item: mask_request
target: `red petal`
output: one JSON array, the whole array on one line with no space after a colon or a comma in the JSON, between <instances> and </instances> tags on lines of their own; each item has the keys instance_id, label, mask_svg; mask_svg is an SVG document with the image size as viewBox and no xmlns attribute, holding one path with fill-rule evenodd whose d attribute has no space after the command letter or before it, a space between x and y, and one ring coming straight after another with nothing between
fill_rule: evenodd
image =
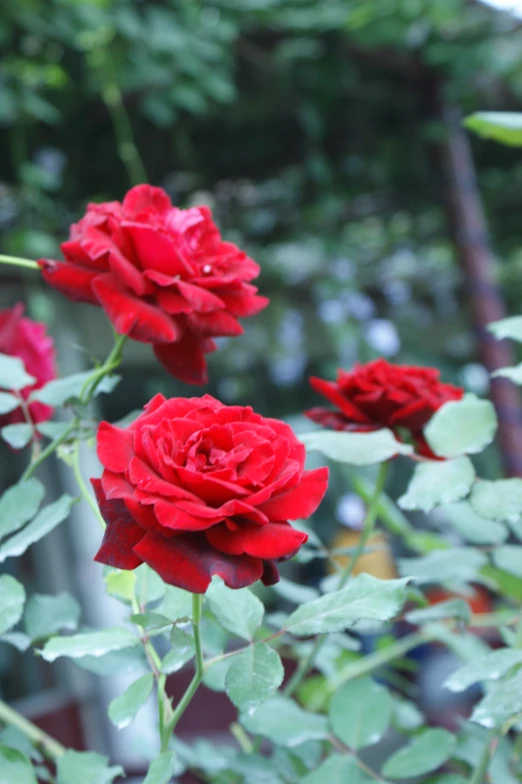
<instances>
[{"instance_id":1,"label":"red petal","mask_svg":"<svg viewBox=\"0 0 522 784\"><path fill-rule=\"evenodd\" d=\"M209 313L192 313L187 318L187 322L190 328L199 335L203 336L212 337L237 336L243 334L244 330L240 323L229 313L223 310L220 310Z\"/></svg>"},{"instance_id":2,"label":"red petal","mask_svg":"<svg viewBox=\"0 0 522 784\"><path fill-rule=\"evenodd\" d=\"M369 418L355 406L339 391L337 386L334 382L330 382L316 377L310 377L309 382L313 389L326 397L332 403L338 407L346 417L355 423L366 424L372 422Z\"/></svg>"},{"instance_id":3,"label":"red petal","mask_svg":"<svg viewBox=\"0 0 522 784\"><path fill-rule=\"evenodd\" d=\"M208 383L207 365L200 341L191 331L187 330L179 341L169 344L154 344L154 354L163 367L173 376L186 383L201 385Z\"/></svg>"},{"instance_id":4,"label":"red petal","mask_svg":"<svg viewBox=\"0 0 522 784\"><path fill-rule=\"evenodd\" d=\"M178 290L192 307L195 310L200 313L215 311L223 308L224 304L222 300L214 294L202 288L180 280L177 283Z\"/></svg>"},{"instance_id":5,"label":"red petal","mask_svg":"<svg viewBox=\"0 0 522 784\"><path fill-rule=\"evenodd\" d=\"M123 223L125 232L130 236L137 256L143 269L152 269L170 276L181 274L192 276L192 269L181 257L172 241L166 236L153 227L129 223Z\"/></svg>"},{"instance_id":6,"label":"red petal","mask_svg":"<svg viewBox=\"0 0 522 784\"><path fill-rule=\"evenodd\" d=\"M223 519L223 515L218 512L204 517L200 516L196 516L185 510L180 508L177 504L164 501L158 501L154 506L154 513L159 523L169 529L181 531L201 531L207 529ZM198 508L197 504L193 504L194 508Z\"/></svg>"},{"instance_id":7,"label":"red petal","mask_svg":"<svg viewBox=\"0 0 522 784\"><path fill-rule=\"evenodd\" d=\"M100 275L100 271L88 269L79 265L75 265L67 262L58 262L50 260L39 260L38 263L42 270L42 276L47 283L59 291L71 300L90 304L99 305L98 300L93 290L92 285L93 281Z\"/></svg>"},{"instance_id":8,"label":"red petal","mask_svg":"<svg viewBox=\"0 0 522 784\"><path fill-rule=\"evenodd\" d=\"M304 472L298 485L292 489L277 496L260 505L258 509L268 516L272 520L293 520L309 517L318 507L326 492L328 484L328 467L323 467L318 469Z\"/></svg>"},{"instance_id":9,"label":"red petal","mask_svg":"<svg viewBox=\"0 0 522 784\"><path fill-rule=\"evenodd\" d=\"M207 539L213 547L222 552L233 555L246 554L264 559L279 559L294 554L308 538L307 534L293 528L287 523L280 523L270 523L264 526L250 525L241 523L236 531L230 531L225 524L217 525L206 532Z\"/></svg>"},{"instance_id":10,"label":"red petal","mask_svg":"<svg viewBox=\"0 0 522 784\"><path fill-rule=\"evenodd\" d=\"M129 466L131 460L134 455L133 442L133 434L127 430L116 427L103 420L98 427L97 438L97 454L103 466L109 470L116 473L123 473Z\"/></svg>"},{"instance_id":11,"label":"red petal","mask_svg":"<svg viewBox=\"0 0 522 784\"><path fill-rule=\"evenodd\" d=\"M99 275L93 283L93 287L100 303L119 334L124 334L138 341L150 343L171 343L179 338L179 330L171 317L156 307L147 303L142 300L127 293L121 289L116 278L113 274Z\"/></svg>"},{"instance_id":12,"label":"red petal","mask_svg":"<svg viewBox=\"0 0 522 784\"><path fill-rule=\"evenodd\" d=\"M107 524L102 543L94 559L99 562L122 569L134 569L142 563L142 559L138 557L133 548L142 538L144 534L144 529L136 523L121 500L106 500L99 479L91 479L101 513Z\"/></svg>"},{"instance_id":13,"label":"red petal","mask_svg":"<svg viewBox=\"0 0 522 784\"><path fill-rule=\"evenodd\" d=\"M250 585L258 580L263 573L263 564L261 560L252 558L248 555L232 556L217 552L211 548L203 536L198 534L182 534L166 539L157 534L150 532L136 545L136 554L153 568L166 583L179 587L194 593L204 593L209 586L212 576L219 575L230 588L240 588Z\"/></svg>"},{"instance_id":14,"label":"red petal","mask_svg":"<svg viewBox=\"0 0 522 784\"><path fill-rule=\"evenodd\" d=\"M125 196L122 204L125 217L132 219L149 210L161 213L167 212L172 206L171 201L168 195L162 188L145 184L141 184L130 189Z\"/></svg>"},{"instance_id":15,"label":"red petal","mask_svg":"<svg viewBox=\"0 0 522 784\"><path fill-rule=\"evenodd\" d=\"M274 561L267 560L263 562L263 573L261 579L265 586L270 586L275 584L279 581L280 577L278 569Z\"/></svg>"},{"instance_id":16,"label":"red petal","mask_svg":"<svg viewBox=\"0 0 522 784\"><path fill-rule=\"evenodd\" d=\"M127 259L122 254L115 250L111 250L109 254L109 260L111 269L117 279L138 296L151 295L154 291L154 286L144 278L140 271Z\"/></svg>"}]
</instances>

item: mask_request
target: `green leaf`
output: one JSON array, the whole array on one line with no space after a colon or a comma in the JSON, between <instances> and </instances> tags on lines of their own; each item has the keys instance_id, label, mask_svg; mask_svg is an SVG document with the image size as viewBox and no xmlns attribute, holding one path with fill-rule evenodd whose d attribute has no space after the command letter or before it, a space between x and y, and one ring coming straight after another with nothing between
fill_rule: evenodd
<instances>
[{"instance_id":1,"label":"green leaf","mask_svg":"<svg viewBox=\"0 0 522 784\"><path fill-rule=\"evenodd\" d=\"M142 646L113 651L98 657L88 655L74 660L75 666L101 676L123 675L134 676L138 676L149 672L150 668L147 661Z\"/></svg>"},{"instance_id":2,"label":"green leaf","mask_svg":"<svg viewBox=\"0 0 522 784\"><path fill-rule=\"evenodd\" d=\"M92 376L92 371L85 371L85 372L74 374L64 378L51 381L31 394L29 400L41 402L54 407L58 407L66 404L72 402L80 401L80 397L86 384ZM110 392L119 381L119 376L107 376L98 385L96 389L95 396L102 392Z\"/></svg>"},{"instance_id":3,"label":"green leaf","mask_svg":"<svg viewBox=\"0 0 522 784\"><path fill-rule=\"evenodd\" d=\"M463 599L456 598L435 604L429 607L408 612L405 617L408 622L414 624L419 624L442 620L448 618L456 618L467 624L471 617L471 610L469 604Z\"/></svg>"},{"instance_id":4,"label":"green leaf","mask_svg":"<svg viewBox=\"0 0 522 784\"><path fill-rule=\"evenodd\" d=\"M28 386L36 383L37 379L26 372L25 367L21 359L6 354L0 353L0 388L12 390L21 390Z\"/></svg>"},{"instance_id":5,"label":"green leaf","mask_svg":"<svg viewBox=\"0 0 522 784\"><path fill-rule=\"evenodd\" d=\"M55 595L34 594L27 602L24 615L24 628L32 641L42 640L55 634L62 629L76 630L81 610L75 598L65 592Z\"/></svg>"},{"instance_id":6,"label":"green leaf","mask_svg":"<svg viewBox=\"0 0 522 784\"><path fill-rule=\"evenodd\" d=\"M342 590L328 594L298 608L290 615L285 626L293 635L304 636L344 630L361 620L387 621L397 615L405 600L408 578L402 579L381 580L364 573L356 577Z\"/></svg>"},{"instance_id":7,"label":"green leaf","mask_svg":"<svg viewBox=\"0 0 522 784\"><path fill-rule=\"evenodd\" d=\"M144 563L135 570L136 580L135 592L141 606L146 605L163 598L166 594L167 590L167 586L161 579L158 574L151 569L148 565ZM170 614L158 607L157 611L170 618ZM172 589L178 591L182 589Z\"/></svg>"},{"instance_id":8,"label":"green leaf","mask_svg":"<svg viewBox=\"0 0 522 784\"><path fill-rule=\"evenodd\" d=\"M508 532L505 526L500 523L486 518L479 515L467 501L461 501L451 504L444 505L440 510L448 519L452 526L465 540L475 544L483 545L490 544L498 544L504 541L508 537Z\"/></svg>"},{"instance_id":9,"label":"green leaf","mask_svg":"<svg viewBox=\"0 0 522 784\"><path fill-rule=\"evenodd\" d=\"M376 780L369 777L357 764L356 759L352 756L344 755L333 753L325 759L317 769L311 772L300 780L300 784L372 784Z\"/></svg>"},{"instance_id":10,"label":"green leaf","mask_svg":"<svg viewBox=\"0 0 522 784\"><path fill-rule=\"evenodd\" d=\"M480 452L493 440L497 426L497 419L493 404L487 400L481 400L472 395L466 395L462 400L447 402L436 411L424 429L424 435L430 446L437 456L449 458L454 458L464 454L475 454Z\"/></svg>"},{"instance_id":11,"label":"green leaf","mask_svg":"<svg viewBox=\"0 0 522 784\"><path fill-rule=\"evenodd\" d=\"M468 457L463 456L452 460L427 462L417 464L405 495L399 498L398 503L401 508L408 510L421 510L427 512L438 505L457 501L467 495L475 477L475 472L472 464Z\"/></svg>"},{"instance_id":12,"label":"green leaf","mask_svg":"<svg viewBox=\"0 0 522 784\"><path fill-rule=\"evenodd\" d=\"M502 377L507 378L514 383L519 385L522 384L522 363L515 365L517 366L500 368L496 370L492 373L492 377Z\"/></svg>"},{"instance_id":13,"label":"green leaf","mask_svg":"<svg viewBox=\"0 0 522 784\"><path fill-rule=\"evenodd\" d=\"M182 630L174 626L170 635L171 648L162 661L160 671L165 674L170 674L179 671L186 663L192 659L195 654L194 638Z\"/></svg>"},{"instance_id":14,"label":"green leaf","mask_svg":"<svg viewBox=\"0 0 522 784\"><path fill-rule=\"evenodd\" d=\"M114 627L98 631L83 633L67 637L55 637L48 641L41 652L42 657L46 660L51 662L62 656L73 658L88 656L98 657L110 652L139 645L140 639L126 629Z\"/></svg>"},{"instance_id":15,"label":"green leaf","mask_svg":"<svg viewBox=\"0 0 522 784\"><path fill-rule=\"evenodd\" d=\"M443 729L427 729L415 737L411 744L393 754L387 761L382 769L383 775L392 778L409 778L431 772L445 763L451 755L456 743L455 736Z\"/></svg>"},{"instance_id":16,"label":"green leaf","mask_svg":"<svg viewBox=\"0 0 522 784\"><path fill-rule=\"evenodd\" d=\"M0 539L18 530L35 515L44 496L45 489L42 483L33 477L25 481L21 481L7 490L0 499Z\"/></svg>"},{"instance_id":17,"label":"green leaf","mask_svg":"<svg viewBox=\"0 0 522 784\"><path fill-rule=\"evenodd\" d=\"M469 582L475 579L479 571L487 562L487 558L485 554L473 548L457 547L456 548L433 551L424 556L418 558L398 559L399 573L412 577L418 585L432 582L437 583L454 580Z\"/></svg>"},{"instance_id":18,"label":"green leaf","mask_svg":"<svg viewBox=\"0 0 522 784\"><path fill-rule=\"evenodd\" d=\"M392 720L392 725L400 731L409 733L414 730L420 727L424 724L424 716L413 701L402 699L395 699Z\"/></svg>"},{"instance_id":19,"label":"green leaf","mask_svg":"<svg viewBox=\"0 0 522 784\"><path fill-rule=\"evenodd\" d=\"M0 391L0 415L8 413L18 408L20 404L20 400L16 396L9 393Z\"/></svg>"},{"instance_id":20,"label":"green leaf","mask_svg":"<svg viewBox=\"0 0 522 784\"><path fill-rule=\"evenodd\" d=\"M229 698L241 712L251 713L266 700L273 695L282 682L284 675L284 671L279 654L265 642L250 646L243 652L235 656L226 674L225 683L226 692Z\"/></svg>"},{"instance_id":21,"label":"green leaf","mask_svg":"<svg viewBox=\"0 0 522 784\"><path fill-rule=\"evenodd\" d=\"M488 693L475 707L471 716L471 720L488 728L500 727L509 719L522 712L522 672L518 672L514 677L493 685Z\"/></svg>"},{"instance_id":22,"label":"green leaf","mask_svg":"<svg viewBox=\"0 0 522 784\"><path fill-rule=\"evenodd\" d=\"M307 585L301 585L284 578L280 578L279 582L271 586L271 589L277 594L288 601L295 604L299 604L313 600L319 596L317 589Z\"/></svg>"},{"instance_id":23,"label":"green leaf","mask_svg":"<svg viewBox=\"0 0 522 784\"><path fill-rule=\"evenodd\" d=\"M241 723L248 732L265 737L282 746L293 747L314 739L321 740L328 738L328 723L326 717L304 711L296 703L289 699L277 696L263 703L252 716L241 714L240 719Z\"/></svg>"},{"instance_id":24,"label":"green leaf","mask_svg":"<svg viewBox=\"0 0 522 784\"><path fill-rule=\"evenodd\" d=\"M467 128L483 138L492 139L503 144L511 146L522 146L522 113L514 112L476 112L465 118L464 124Z\"/></svg>"},{"instance_id":25,"label":"green leaf","mask_svg":"<svg viewBox=\"0 0 522 784\"><path fill-rule=\"evenodd\" d=\"M367 433L349 432L338 432L326 430L315 431L298 436L308 450L318 450L328 458L336 461L360 466L380 463L393 457L398 454L410 454L413 450L411 446L397 441L391 430L384 429Z\"/></svg>"},{"instance_id":26,"label":"green leaf","mask_svg":"<svg viewBox=\"0 0 522 784\"><path fill-rule=\"evenodd\" d=\"M383 737L390 723L393 707L393 700L386 688L370 678L361 678L346 683L338 689L331 699L329 710L330 721L333 732L343 743L356 751L376 743Z\"/></svg>"},{"instance_id":27,"label":"green leaf","mask_svg":"<svg viewBox=\"0 0 522 784\"><path fill-rule=\"evenodd\" d=\"M132 602L134 595L136 580L136 575L134 571L120 570L115 570L104 575L104 580L106 585L106 589L108 594L128 603Z\"/></svg>"},{"instance_id":28,"label":"green leaf","mask_svg":"<svg viewBox=\"0 0 522 784\"><path fill-rule=\"evenodd\" d=\"M17 624L22 615L25 598L25 591L23 585L10 575L5 574L0 577L0 594L1 598L0 609L0 634L3 634Z\"/></svg>"},{"instance_id":29,"label":"green leaf","mask_svg":"<svg viewBox=\"0 0 522 784\"><path fill-rule=\"evenodd\" d=\"M232 663L232 657L217 661L209 666L204 675L203 682L208 688L214 691L223 692L225 691L225 681L228 670Z\"/></svg>"},{"instance_id":30,"label":"green leaf","mask_svg":"<svg viewBox=\"0 0 522 784\"><path fill-rule=\"evenodd\" d=\"M50 439L53 440L62 436L66 430L68 430L70 426L70 422L63 422L47 421L45 422L37 423L36 427L38 432Z\"/></svg>"},{"instance_id":31,"label":"green leaf","mask_svg":"<svg viewBox=\"0 0 522 784\"><path fill-rule=\"evenodd\" d=\"M515 545L504 545L494 549L492 555L494 564L499 568L504 570L518 577L522 577L522 547Z\"/></svg>"},{"instance_id":32,"label":"green leaf","mask_svg":"<svg viewBox=\"0 0 522 784\"><path fill-rule=\"evenodd\" d=\"M177 764L176 759L176 753L167 751L162 753L150 763L148 772L143 784L168 784L176 771Z\"/></svg>"},{"instance_id":33,"label":"green leaf","mask_svg":"<svg viewBox=\"0 0 522 784\"><path fill-rule=\"evenodd\" d=\"M192 616L192 594L184 589L171 586L166 586L165 594L163 599L156 609L157 612L168 618L173 623L177 622L183 619L190 619Z\"/></svg>"},{"instance_id":34,"label":"green leaf","mask_svg":"<svg viewBox=\"0 0 522 784\"><path fill-rule=\"evenodd\" d=\"M79 752L69 749L57 760L57 784L111 784L117 776L124 774L124 769L120 766L107 767L108 758L93 752Z\"/></svg>"},{"instance_id":35,"label":"green leaf","mask_svg":"<svg viewBox=\"0 0 522 784\"><path fill-rule=\"evenodd\" d=\"M31 643L30 638L26 634L16 631L12 631L4 634L0 636L0 641L11 645L17 649L18 651L23 652L28 649Z\"/></svg>"},{"instance_id":36,"label":"green leaf","mask_svg":"<svg viewBox=\"0 0 522 784\"><path fill-rule=\"evenodd\" d=\"M140 613L132 614L130 617L131 622L143 628L148 632L159 633L171 627L172 623L169 619L164 616L154 612L146 612L144 613Z\"/></svg>"},{"instance_id":37,"label":"green leaf","mask_svg":"<svg viewBox=\"0 0 522 784\"><path fill-rule=\"evenodd\" d=\"M512 667L522 664L522 649L500 649L491 652L482 657L463 666L449 677L444 684L444 687L454 692L459 692L463 691L476 682L487 680L496 680L504 676L510 671Z\"/></svg>"},{"instance_id":38,"label":"green leaf","mask_svg":"<svg viewBox=\"0 0 522 784\"><path fill-rule=\"evenodd\" d=\"M4 746L0 746L0 784L38 784L31 762L24 754L17 750Z\"/></svg>"},{"instance_id":39,"label":"green leaf","mask_svg":"<svg viewBox=\"0 0 522 784\"><path fill-rule=\"evenodd\" d=\"M18 556L24 553L28 548L31 545L42 538L64 520L68 517L71 507L75 503L75 499L65 493L56 502L43 508L32 521L27 526L4 542L0 546L0 563L9 557Z\"/></svg>"},{"instance_id":40,"label":"green leaf","mask_svg":"<svg viewBox=\"0 0 522 784\"><path fill-rule=\"evenodd\" d=\"M148 700L151 694L154 681L152 674L146 674L130 685L123 694L111 701L108 710L108 715L110 720L118 729L122 729L130 724L134 719L140 708L144 706Z\"/></svg>"},{"instance_id":41,"label":"green leaf","mask_svg":"<svg viewBox=\"0 0 522 784\"><path fill-rule=\"evenodd\" d=\"M522 316L514 316L497 321L489 324L487 328L498 340L508 338L513 339L519 342L522 342Z\"/></svg>"},{"instance_id":42,"label":"green leaf","mask_svg":"<svg viewBox=\"0 0 522 784\"><path fill-rule=\"evenodd\" d=\"M264 605L246 588L235 590L231 589L224 585L220 578L213 578L205 596L212 611L221 625L230 632L248 641L252 640L254 633L260 626L264 612Z\"/></svg>"},{"instance_id":43,"label":"green leaf","mask_svg":"<svg viewBox=\"0 0 522 784\"><path fill-rule=\"evenodd\" d=\"M522 479L516 478L492 481L484 480L475 483L469 502L478 514L490 519L499 520L507 520L522 513Z\"/></svg>"},{"instance_id":44,"label":"green leaf","mask_svg":"<svg viewBox=\"0 0 522 784\"><path fill-rule=\"evenodd\" d=\"M33 436L33 429L31 425L27 424L13 424L4 426L0 431L2 437L13 449L20 449L26 446L31 440Z\"/></svg>"}]
</instances>

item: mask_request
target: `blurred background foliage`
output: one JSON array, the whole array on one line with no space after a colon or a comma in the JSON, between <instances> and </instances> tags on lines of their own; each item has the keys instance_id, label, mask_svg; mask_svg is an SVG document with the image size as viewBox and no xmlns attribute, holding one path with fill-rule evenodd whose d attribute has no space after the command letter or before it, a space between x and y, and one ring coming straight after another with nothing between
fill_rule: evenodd
<instances>
[{"instance_id":1,"label":"blurred background foliage","mask_svg":"<svg viewBox=\"0 0 522 784\"><path fill-rule=\"evenodd\" d=\"M166 188L177 206L209 203L225 236L243 246L261 265L260 290L273 301L267 311L246 322L244 338L221 341L221 350L210 358L211 391L226 402L250 403L265 414L290 415L318 402L306 383L311 373L332 377L337 367L378 357L441 367L444 378L483 394L488 378L478 361L463 282L450 236L438 147L443 133L430 88L434 80L464 114L477 109L519 109L522 98L522 27L519 19L473 0L56 0L3 0L0 10L0 237L1 252L30 257L53 256L89 200L120 199L141 169L130 142L130 126L150 182ZM522 161L517 151L473 138L473 147L498 265L497 272L511 312L520 311ZM126 397L111 414L123 414L159 389L180 394L195 393L161 375L148 351L134 345L127 356L142 384L144 362L149 369L148 386L137 401L133 384L125 385ZM32 276L23 279L32 314L52 320L53 298ZM102 314L82 305L77 317L102 323ZM87 350L101 357L106 351L94 330Z\"/></svg>"}]
</instances>

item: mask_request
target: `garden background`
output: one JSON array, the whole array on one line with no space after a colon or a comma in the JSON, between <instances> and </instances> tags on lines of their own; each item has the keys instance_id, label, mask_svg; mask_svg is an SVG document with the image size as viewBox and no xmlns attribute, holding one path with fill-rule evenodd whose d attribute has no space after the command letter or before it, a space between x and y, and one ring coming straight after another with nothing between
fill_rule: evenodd
<instances>
[{"instance_id":1,"label":"garden background","mask_svg":"<svg viewBox=\"0 0 522 784\"><path fill-rule=\"evenodd\" d=\"M383 355L393 361L440 367L444 379L484 396L496 358L482 325L520 310L522 257L521 229L522 163L519 150L464 134L460 119L475 110L520 111L522 100L522 23L517 17L472 0L169 0L3 0L0 10L0 243L3 254L56 258L70 224L83 214L86 201L120 200L133 182L145 180L165 188L176 205L210 204L225 237L237 243L261 264L260 293L271 298L271 307L246 323L242 340L221 339L221 350L209 358L211 380L206 390L226 403L250 404L262 414L286 418L300 431L300 411L317 403L307 376L333 377L337 368ZM147 717L120 733L107 722L102 706L122 690L121 681L101 682L70 666L56 670L29 652L23 658L3 645L0 655L0 692L66 743L90 746L132 766L133 738L143 733ZM60 299L36 275L1 266L0 308L23 300L30 317L47 322L57 342L61 376L72 373L105 356L112 340L107 322L97 310ZM90 577L100 532L80 505L66 524L17 562L26 583L43 592L70 590L80 596L93 626L110 622L117 610L102 595L93 597ZM113 421L142 406L153 394L190 395L198 393L163 373L147 346L133 342L125 348L124 381L105 402L100 398L100 415ZM338 467L333 473L331 500L347 487L339 503L327 499L314 519L325 540L342 524L356 526L363 514ZM483 477L496 478L503 462L512 475L522 475L522 450L500 438L501 450L492 447L477 459ZM2 445L0 491L14 482L24 460ZM522 425L514 388L498 418L512 434ZM47 481L58 494L68 487L67 469L57 461L46 464ZM203 727L197 706L185 716L184 732ZM407 478L394 463L392 495L402 494ZM205 691L208 711L220 710ZM209 718L208 733L221 731ZM308 570L311 583L321 576Z\"/></svg>"}]
</instances>

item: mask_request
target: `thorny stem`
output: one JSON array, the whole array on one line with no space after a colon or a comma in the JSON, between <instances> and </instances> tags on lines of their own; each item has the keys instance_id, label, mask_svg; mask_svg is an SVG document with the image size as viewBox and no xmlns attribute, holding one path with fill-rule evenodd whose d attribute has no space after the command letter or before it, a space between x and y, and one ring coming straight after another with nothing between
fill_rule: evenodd
<instances>
[{"instance_id":1,"label":"thorny stem","mask_svg":"<svg viewBox=\"0 0 522 784\"><path fill-rule=\"evenodd\" d=\"M385 462L380 465L374 491L368 505L367 512L363 524L360 539L353 555L343 573L338 583L337 590L343 589L353 572L359 559L364 552L367 543L374 529L379 507L380 499L385 483L389 463ZM305 676L312 667L316 656L324 644L325 636L318 636L310 652L305 658L301 659L296 669L283 690L284 696L290 696L297 690Z\"/></svg>"},{"instance_id":2,"label":"thorny stem","mask_svg":"<svg viewBox=\"0 0 522 784\"><path fill-rule=\"evenodd\" d=\"M21 732L33 743L35 747L39 748L46 757L52 760L55 760L63 755L67 750L65 747L4 702L0 700L0 722L13 726Z\"/></svg>"},{"instance_id":3,"label":"thorny stem","mask_svg":"<svg viewBox=\"0 0 522 784\"><path fill-rule=\"evenodd\" d=\"M95 499L89 490L84 480L81 469L80 460L80 443L77 439L74 444L74 448L72 458L72 467L74 475L82 496L90 507L103 530L105 529L106 525Z\"/></svg>"},{"instance_id":4,"label":"thorny stem","mask_svg":"<svg viewBox=\"0 0 522 784\"><path fill-rule=\"evenodd\" d=\"M200 632L200 626L202 610L203 598L202 594L193 594L192 601L192 623L196 655L196 671L183 696L176 707L170 720L165 726L161 741L161 751L167 751L170 738L177 724L191 701L199 686L204 676L204 666Z\"/></svg>"}]
</instances>

